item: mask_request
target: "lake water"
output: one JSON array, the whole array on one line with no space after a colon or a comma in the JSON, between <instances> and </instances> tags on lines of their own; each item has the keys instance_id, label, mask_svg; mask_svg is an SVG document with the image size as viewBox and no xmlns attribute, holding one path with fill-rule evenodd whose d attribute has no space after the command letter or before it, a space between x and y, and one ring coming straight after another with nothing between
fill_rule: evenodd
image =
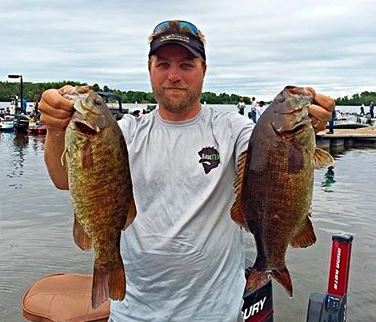
<instances>
[{"instance_id":1,"label":"lake water","mask_svg":"<svg viewBox=\"0 0 376 322\"><path fill-rule=\"evenodd\" d=\"M92 253L86 253L80 250L74 245L72 237L72 210L68 194L55 188L49 178L43 160L44 136L17 135L10 133L0 133L0 307L0 321L14 322L23 321L20 306L22 296L26 288L37 279L48 274L58 272L69 272L92 273ZM375 212L376 186L375 182L376 164L376 149L370 147L348 150L337 156L334 178L326 175L326 169L315 171L313 210L313 220L318 240L315 246L304 249L288 249L287 261L294 287L294 298L290 299L281 287L274 282L274 306L276 322L296 322L305 321L310 292L325 292L327 288L327 281L332 234L340 232L351 233L354 237L348 296L348 321L375 321L374 312L376 300L376 258L375 237L376 219ZM254 260L255 249L252 237L247 236L247 255Z\"/></svg>"},{"instance_id":2,"label":"lake water","mask_svg":"<svg viewBox=\"0 0 376 322\"><path fill-rule=\"evenodd\" d=\"M336 110L345 113L359 113L360 111L360 107L358 106L338 106L337 105ZM127 109L131 110L135 108L146 109L148 104L137 104L123 103L123 109ZM236 105L225 104L223 105L209 105L208 103L208 106L213 106L220 109L224 110L229 111L233 110L236 111ZM0 109L3 108L5 109L7 106L11 106L9 102L0 102ZM27 111L28 113L32 111L34 103L30 102L29 102L27 107ZM246 112L248 111L249 105L247 105L246 108ZM368 112L368 107L366 107L364 111Z\"/></svg>"}]
</instances>

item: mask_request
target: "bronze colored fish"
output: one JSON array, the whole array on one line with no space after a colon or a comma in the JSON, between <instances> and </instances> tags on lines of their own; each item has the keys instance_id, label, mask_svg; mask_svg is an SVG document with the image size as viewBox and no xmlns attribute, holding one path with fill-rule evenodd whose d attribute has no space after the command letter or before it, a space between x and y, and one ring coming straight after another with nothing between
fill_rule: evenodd
<instances>
[{"instance_id":1,"label":"bronze colored fish","mask_svg":"<svg viewBox=\"0 0 376 322\"><path fill-rule=\"evenodd\" d=\"M125 292L125 272L120 252L120 239L121 231L135 218L135 210L133 198L131 177L129 169L127 148L124 138L116 121L100 96L86 87L77 87L75 93L70 93L63 96L73 99L75 111L66 130L65 143L65 152L62 159L67 168L69 183L69 188L74 210L75 218L73 233L75 242L82 250L89 250L93 244L95 254L92 292L92 306L95 308L110 298L116 300L124 300Z\"/></svg>"},{"instance_id":2,"label":"bronze colored fish","mask_svg":"<svg viewBox=\"0 0 376 322\"><path fill-rule=\"evenodd\" d=\"M334 161L329 153L316 147L315 140L315 134L308 113L308 106L314 99L309 89L288 86L279 94L261 116L254 128L249 143L248 149L239 162L239 176L235 186L237 198L231 210L231 215L234 221L253 233L257 250L257 256L255 262L248 275L246 288L250 290L256 289L273 277L284 287L290 296L292 296L292 285L290 275L285 263L285 255L289 244L293 247L306 247L315 243L316 239L309 213L312 197L314 168L331 165Z\"/></svg>"}]
</instances>

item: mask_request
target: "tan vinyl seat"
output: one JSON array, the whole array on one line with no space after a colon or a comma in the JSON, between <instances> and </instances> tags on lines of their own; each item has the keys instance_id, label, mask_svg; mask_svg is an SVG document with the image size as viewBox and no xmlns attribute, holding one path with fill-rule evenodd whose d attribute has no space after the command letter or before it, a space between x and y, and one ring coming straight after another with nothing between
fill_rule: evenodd
<instances>
[{"instance_id":1,"label":"tan vinyl seat","mask_svg":"<svg viewBox=\"0 0 376 322\"><path fill-rule=\"evenodd\" d=\"M27 320L35 322L55 322L59 321L72 322L81 322L85 321L98 322L104 322L108 320L110 309L110 300L104 303L96 309L91 308L91 297L92 275L87 275L71 273L57 273L42 278L38 280L27 289L23 297L22 302L23 315Z\"/></svg>"}]
</instances>

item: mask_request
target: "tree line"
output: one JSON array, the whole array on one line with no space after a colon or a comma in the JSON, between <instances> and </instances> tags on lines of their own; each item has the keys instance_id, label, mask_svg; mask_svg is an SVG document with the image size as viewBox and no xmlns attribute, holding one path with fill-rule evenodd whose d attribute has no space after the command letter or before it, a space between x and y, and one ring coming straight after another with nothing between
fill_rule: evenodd
<instances>
[{"instance_id":1,"label":"tree line","mask_svg":"<svg viewBox=\"0 0 376 322\"><path fill-rule=\"evenodd\" d=\"M371 102L376 102L376 92L373 92L365 91L358 94L353 94L351 97L347 96L341 97L336 99L336 105L353 106L361 105L363 104L368 107Z\"/></svg>"},{"instance_id":2,"label":"tree line","mask_svg":"<svg viewBox=\"0 0 376 322\"><path fill-rule=\"evenodd\" d=\"M74 81L61 81L57 82L47 82L41 83L23 82L23 94L24 98L28 101L39 101L42 93L48 89L55 88L59 88L65 85L80 86L87 85L87 83L78 82ZM121 91L116 89L112 89L107 86L101 88L97 83L91 86L95 91L99 91L112 92L122 96L123 102L133 103L136 101L142 103L152 103L156 101L152 93L147 93L139 91ZM20 94L20 82L10 82L6 81L4 82L0 82L0 101L11 101L16 95L19 96Z\"/></svg>"},{"instance_id":3,"label":"tree line","mask_svg":"<svg viewBox=\"0 0 376 322\"><path fill-rule=\"evenodd\" d=\"M57 82L47 82L41 83L23 82L23 95L27 101L39 101L42 93L46 90L52 88L59 88L65 85L80 86L88 84L86 83L71 81L61 81ZM92 85L93 90L98 91L110 92L115 93L121 96L124 103L156 103L156 100L152 92L134 91L131 90L125 91L110 88L106 85L102 88L97 84ZM210 104L237 104L241 96L242 95L222 93L218 94L211 92L203 92L201 96L201 101ZM0 101L11 101L16 95L20 96L20 82L0 82ZM244 97L244 101L246 104L250 104L250 97Z\"/></svg>"},{"instance_id":4,"label":"tree line","mask_svg":"<svg viewBox=\"0 0 376 322\"><path fill-rule=\"evenodd\" d=\"M59 88L64 85L70 85L75 86L88 85L84 83L72 81L60 81L58 82L47 82L41 83L23 82L23 94L27 101L38 101L43 91L52 88ZM95 91L113 92L121 96L124 103L150 103L155 104L156 100L153 93L140 91L124 91L116 89L112 89L105 85L102 89L98 84L91 85ZM218 94L211 92L203 92L201 96L201 101L210 104L237 104L240 98L243 97L245 104L250 104L250 97L242 96L243 95L222 93ZM376 102L376 92L365 91L359 94L355 94L350 97L348 96L340 97L335 99L336 105L359 105L363 104L367 106L369 105L371 101ZM0 82L0 101L11 101L15 96L20 94L20 82Z\"/></svg>"}]
</instances>

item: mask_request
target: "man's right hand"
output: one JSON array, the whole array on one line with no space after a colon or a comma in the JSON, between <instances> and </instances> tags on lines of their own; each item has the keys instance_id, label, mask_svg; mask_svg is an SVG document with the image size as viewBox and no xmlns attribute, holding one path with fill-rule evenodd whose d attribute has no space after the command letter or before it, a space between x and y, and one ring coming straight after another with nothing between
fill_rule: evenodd
<instances>
[{"instance_id":1,"label":"man's right hand","mask_svg":"<svg viewBox=\"0 0 376 322\"><path fill-rule=\"evenodd\" d=\"M46 126L49 131L58 132L64 132L70 120L73 113L73 102L63 97L64 94L73 90L74 86L66 85L58 89L49 89L43 92L41 99L38 105L39 110L41 111L41 115L40 119Z\"/></svg>"},{"instance_id":2,"label":"man's right hand","mask_svg":"<svg viewBox=\"0 0 376 322\"><path fill-rule=\"evenodd\" d=\"M68 189L68 179L67 172L64 165L61 162L61 158L64 152L65 140L65 131L74 111L73 108L73 101L70 100L63 97L66 93L74 90L73 86L67 85L57 89L51 89L44 91L38 106L41 112L40 120L47 126L47 134L45 144L45 162L50 176L56 187L60 189Z\"/></svg>"}]
</instances>

